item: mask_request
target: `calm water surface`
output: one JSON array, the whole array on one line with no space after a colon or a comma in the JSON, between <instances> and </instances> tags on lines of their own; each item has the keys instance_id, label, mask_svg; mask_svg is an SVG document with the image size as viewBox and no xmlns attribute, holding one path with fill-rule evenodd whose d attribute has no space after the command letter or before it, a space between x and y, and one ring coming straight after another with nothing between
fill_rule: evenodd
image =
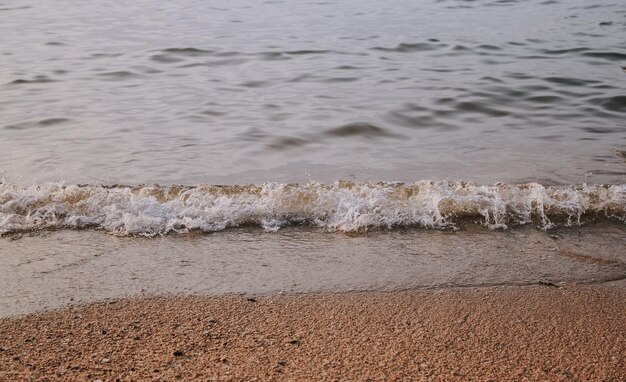
<instances>
[{"instance_id":1,"label":"calm water surface","mask_svg":"<svg viewBox=\"0 0 626 382\"><path fill-rule=\"evenodd\" d=\"M160 1L104 2L98 1L0 0L0 177L27 184L55 181L96 184L180 183L184 184L283 181L387 180L464 179L480 183L536 181L543 184L624 183L626 172L626 74L620 67L626 65L626 3L612 0L389 1Z\"/></svg>"}]
</instances>

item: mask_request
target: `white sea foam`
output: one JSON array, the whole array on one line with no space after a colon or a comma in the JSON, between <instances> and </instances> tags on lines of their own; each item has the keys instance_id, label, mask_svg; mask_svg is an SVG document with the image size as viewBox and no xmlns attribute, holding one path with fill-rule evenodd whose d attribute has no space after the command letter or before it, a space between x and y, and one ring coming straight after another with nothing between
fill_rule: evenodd
<instances>
[{"instance_id":1,"label":"white sea foam","mask_svg":"<svg viewBox=\"0 0 626 382\"><path fill-rule=\"evenodd\" d=\"M439 229L454 229L467 222L485 225L495 229L505 229L515 225L534 224L543 229L559 226L579 225L595 219L626 221L626 185L549 187L534 183L515 185L476 185L464 182L422 181L410 184L389 182L373 183L353 183L340 181L329 185L312 182L304 185L269 183L261 185L233 186L125 186L71 185L50 183L27 187L0 182L0 234L35 230L97 228L116 235L156 236L174 232L183 233L195 230L210 232L245 225L258 225L269 231L275 231L286 225L306 224L334 231L364 231L369 229L414 226Z\"/></svg>"}]
</instances>

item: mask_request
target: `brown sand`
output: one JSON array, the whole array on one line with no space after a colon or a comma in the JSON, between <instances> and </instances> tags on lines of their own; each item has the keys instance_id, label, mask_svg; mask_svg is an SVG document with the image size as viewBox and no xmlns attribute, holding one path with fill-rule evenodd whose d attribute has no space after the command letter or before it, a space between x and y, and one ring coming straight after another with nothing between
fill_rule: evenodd
<instances>
[{"instance_id":1,"label":"brown sand","mask_svg":"<svg viewBox=\"0 0 626 382\"><path fill-rule=\"evenodd\" d=\"M31 380L261 380L442 380L575 380L626 381L626 287L602 285L557 288L551 286L456 289L394 293L359 293L263 297L252 299L241 297L179 297L132 299L72 308L60 311L0 320L0 381Z\"/></svg>"}]
</instances>

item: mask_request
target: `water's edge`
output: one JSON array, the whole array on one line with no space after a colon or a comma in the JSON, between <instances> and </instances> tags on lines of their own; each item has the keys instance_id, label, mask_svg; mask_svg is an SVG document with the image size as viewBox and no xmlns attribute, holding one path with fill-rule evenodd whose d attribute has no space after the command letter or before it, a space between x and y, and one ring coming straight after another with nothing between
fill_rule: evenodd
<instances>
[{"instance_id":1,"label":"water's edge","mask_svg":"<svg viewBox=\"0 0 626 382\"><path fill-rule=\"evenodd\" d=\"M20 240L0 239L0 317L60 307L75 303L85 303L133 296L175 294L197 294L204 295L300 293L363 291L395 291L411 289L543 284L549 286L562 286L574 283L587 284L619 280L626 278L626 225L602 222L583 226L542 231L530 226L522 226L512 230L496 231L480 226L470 226L460 231L412 229L378 230L354 235L300 227L286 227L271 234L257 228L235 228L211 234L171 235L151 238L115 236L92 230L65 230L24 234Z\"/></svg>"}]
</instances>

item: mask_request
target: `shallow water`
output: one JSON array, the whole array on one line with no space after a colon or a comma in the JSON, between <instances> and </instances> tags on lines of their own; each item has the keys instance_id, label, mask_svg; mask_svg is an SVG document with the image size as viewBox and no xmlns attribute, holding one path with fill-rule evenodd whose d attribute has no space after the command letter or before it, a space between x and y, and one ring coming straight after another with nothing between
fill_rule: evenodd
<instances>
[{"instance_id":1,"label":"shallow water","mask_svg":"<svg viewBox=\"0 0 626 382\"><path fill-rule=\"evenodd\" d=\"M219 295L224 294L258 294L359 291L364 290L392 291L417 288L436 289L454 287L543 284L547 287L567 287L577 283L613 282L626 279L626 225L597 224L581 228L559 229L548 233L528 227L502 232L476 227L462 231L395 230L353 235L290 227L269 235L258 229L235 229L207 235L168 236L148 239L110 236L93 231L61 231L25 236L18 240L0 239L0 254L6 254L0 262L0 317L110 298L175 293Z\"/></svg>"},{"instance_id":2,"label":"shallow water","mask_svg":"<svg viewBox=\"0 0 626 382\"><path fill-rule=\"evenodd\" d=\"M626 74L619 66L626 66L626 5L618 1L465 1L323 1L301 2L271 1L135 1L131 2L0 0L0 176L22 184L64 181L68 183L111 184L159 183L164 184L296 182L349 180L358 181L398 180L411 182L424 179L469 180L480 184L538 182L543 184L624 183L626 163Z\"/></svg>"}]
</instances>

